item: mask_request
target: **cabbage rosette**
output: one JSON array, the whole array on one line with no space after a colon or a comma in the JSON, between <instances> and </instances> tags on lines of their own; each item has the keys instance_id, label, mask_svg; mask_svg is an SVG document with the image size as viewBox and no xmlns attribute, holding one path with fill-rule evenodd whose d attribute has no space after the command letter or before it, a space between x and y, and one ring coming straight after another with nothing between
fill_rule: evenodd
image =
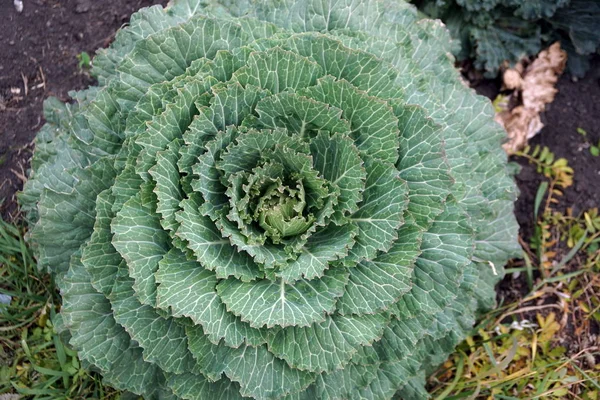
<instances>
[{"instance_id":1,"label":"cabbage rosette","mask_svg":"<svg viewBox=\"0 0 600 400\"><path fill-rule=\"evenodd\" d=\"M47 123L38 136L31 176L20 199L32 224L31 241L35 243L40 266L55 273L64 304L56 322L87 367L99 371L110 385L153 399L355 399L426 398L425 375L445 359L472 326L476 312L494 306L494 289L506 260L517 252L515 219L512 214L515 191L500 144L504 133L492 120L492 106L465 86L452 66L450 37L440 22L419 19L414 8L404 2L291 0L211 3L183 0L140 10L108 49L99 51L93 66L100 86L72 94L75 104L63 104L53 98L46 103Z\"/></svg>"}]
</instances>

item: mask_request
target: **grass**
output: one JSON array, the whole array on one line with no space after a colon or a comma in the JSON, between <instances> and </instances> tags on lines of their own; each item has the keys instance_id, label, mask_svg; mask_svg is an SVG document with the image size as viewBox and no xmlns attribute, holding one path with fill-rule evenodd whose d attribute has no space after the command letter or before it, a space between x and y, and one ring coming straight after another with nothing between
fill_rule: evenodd
<instances>
[{"instance_id":1,"label":"grass","mask_svg":"<svg viewBox=\"0 0 600 400\"><path fill-rule=\"evenodd\" d=\"M560 322L556 320L557 313L551 312L544 316L539 312L534 321L516 319L510 324L501 324L492 318L479 325L473 335L466 340L431 379L433 399L562 399L569 398L574 399L597 400L599 395L598 370L587 365L587 360L600 354L597 347L588 349L569 356L565 347L556 344L554 340L561 328Z\"/></svg>"},{"instance_id":2,"label":"grass","mask_svg":"<svg viewBox=\"0 0 600 400\"><path fill-rule=\"evenodd\" d=\"M0 398L5 394L15 394L28 398L55 400L66 399L118 399L118 393L112 389L103 386L97 374L88 372L82 367L76 353L65 345L53 327L51 317L58 311L59 299L50 276L38 272L32 253L23 239L23 230L0 219L0 294L4 295L0 304Z\"/></svg>"},{"instance_id":3,"label":"grass","mask_svg":"<svg viewBox=\"0 0 600 400\"><path fill-rule=\"evenodd\" d=\"M483 399L567 399L600 400L600 350L597 331L600 327L600 217L597 208L575 216L568 208L563 212L556 210L563 191L572 184L573 172L562 158L557 160L548 149L533 148L519 154L531 162L546 179L540 186L534 205L535 233L529 242L521 241L524 251L522 260L515 260L508 266L507 273L511 287L523 287L522 292L508 294L498 308L483 316L470 335L430 378L430 392L434 400ZM60 299L50 276L38 272L32 253L23 239L24 229L0 220L0 294L10 297L10 305L0 299L0 400L3 394L14 394L36 399L103 399L114 400L134 397L104 386L96 373L86 371L80 364L77 353L67 347L52 325L52 316L59 311Z\"/></svg>"}]
</instances>

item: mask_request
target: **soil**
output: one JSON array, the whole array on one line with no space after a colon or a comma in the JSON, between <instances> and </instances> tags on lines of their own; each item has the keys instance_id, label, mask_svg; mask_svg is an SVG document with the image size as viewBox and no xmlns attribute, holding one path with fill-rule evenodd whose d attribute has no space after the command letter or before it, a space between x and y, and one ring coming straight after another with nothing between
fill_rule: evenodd
<instances>
[{"instance_id":1,"label":"soil","mask_svg":"<svg viewBox=\"0 0 600 400\"><path fill-rule=\"evenodd\" d=\"M565 191L556 208L564 210L567 206L572 208L573 215L578 215L591 208L600 207L600 156L594 156L590 151L590 145L600 145L600 57L596 57L592 63L592 68L584 78L574 83L566 73L561 78L557 86L559 91L553 103L549 104L542 118L545 128L529 142L532 147L536 145L546 146L559 158L566 158L574 171L573 185ZM516 179L521 192L516 205L516 212L520 223L522 237L527 238L531 237L533 226L533 211L534 199L541 180L534 167L519 160L523 167ZM578 132L578 127L586 132L585 136Z\"/></svg>"},{"instance_id":2,"label":"soil","mask_svg":"<svg viewBox=\"0 0 600 400\"><path fill-rule=\"evenodd\" d=\"M543 128L540 133L529 141L530 146L548 147L558 158L566 158L574 171L574 184L565 191L556 208L564 212L567 206L572 208L573 215L578 215L591 208L600 207L600 157L592 155L590 151L591 145L600 145L600 55L591 60L591 68L583 79L575 81L567 74L562 75L557 85L558 92L553 102L546 107L546 111L542 115ZM533 211L535 197L542 178L536 171L534 166L530 165L524 160L513 156L510 160L520 164L521 170L516 178L520 194L515 206L515 212L520 225L521 237L526 241L531 237L534 228ZM493 100L500 92L501 79L483 80L469 70L467 77L476 82L473 86L478 93ZM586 132L585 136L578 132L580 128Z\"/></svg>"},{"instance_id":3,"label":"soil","mask_svg":"<svg viewBox=\"0 0 600 400\"><path fill-rule=\"evenodd\" d=\"M85 51L92 56L97 48L107 46L112 40L117 29L127 22L132 12L142 7L160 3L165 5L168 0L23 0L23 11L19 14L10 0L1 0L0 6L0 212L4 218L16 212L15 193L21 189L27 170L34 136L43 124L42 105L44 100L51 95L68 102L68 91L82 89L93 83L93 79L83 70L78 67L77 55Z\"/></svg>"}]
</instances>

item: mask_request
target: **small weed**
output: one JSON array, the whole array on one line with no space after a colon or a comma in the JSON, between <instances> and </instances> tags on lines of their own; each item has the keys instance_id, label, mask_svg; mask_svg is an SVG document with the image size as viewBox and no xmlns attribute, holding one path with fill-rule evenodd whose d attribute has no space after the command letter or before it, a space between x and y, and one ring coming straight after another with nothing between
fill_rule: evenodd
<instances>
[{"instance_id":1,"label":"small weed","mask_svg":"<svg viewBox=\"0 0 600 400\"><path fill-rule=\"evenodd\" d=\"M492 104L496 113L499 113L503 111L508 109L509 96L499 94L494 100Z\"/></svg>"},{"instance_id":2,"label":"small weed","mask_svg":"<svg viewBox=\"0 0 600 400\"><path fill-rule=\"evenodd\" d=\"M592 156L596 157L600 156L600 141L595 145L588 140L587 137L587 131L580 127L578 127L577 130L578 133L583 136L586 144L589 148L590 152Z\"/></svg>"},{"instance_id":3,"label":"small weed","mask_svg":"<svg viewBox=\"0 0 600 400\"><path fill-rule=\"evenodd\" d=\"M86 52L84 51L77 55L78 62L78 66L79 70L84 71L88 71L92 68L92 63L90 55Z\"/></svg>"},{"instance_id":4,"label":"small weed","mask_svg":"<svg viewBox=\"0 0 600 400\"><path fill-rule=\"evenodd\" d=\"M587 373L577 365L586 363L587 354L592 356L600 354L597 349L568 357L565 347L556 345L553 339L562 328L555 313L551 312L545 316L539 313L534 322L523 320L519 323L499 323L497 318L507 312L505 307L487 316L487 322L476 327L472 336L468 337L457 349L456 353L429 379L432 384L431 394L435 400L466 399L561 399L569 398L596 399L599 392L598 382L590 377L598 374L598 369L589 367ZM578 397L568 397L576 392Z\"/></svg>"},{"instance_id":5,"label":"small weed","mask_svg":"<svg viewBox=\"0 0 600 400\"><path fill-rule=\"evenodd\" d=\"M515 154L517 156L523 157L536 166L536 171L549 180L543 182L539 187L534 202L534 219L536 223L535 233L531 239L531 248L537 251L537 258L541 261L542 269L542 273L546 276L549 269L552 268L552 262L557 253L552 248L557 244L556 239L551 233L549 228L555 221L555 214L551 206L558 203L560 198L563 194L564 190L573 184L573 169L569 167L566 159L562 158L556 159L553 153L546 147L537 146L533 148L527 146L524 150Z\"/></svg>"}]
</instances>

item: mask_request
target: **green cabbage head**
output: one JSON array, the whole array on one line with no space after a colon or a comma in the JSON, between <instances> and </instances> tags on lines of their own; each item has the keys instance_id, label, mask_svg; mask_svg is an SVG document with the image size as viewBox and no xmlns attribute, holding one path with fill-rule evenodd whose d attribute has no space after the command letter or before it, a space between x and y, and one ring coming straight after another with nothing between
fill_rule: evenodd
<instances>
[{"instance_id":1,"label":"green cabbage head","mask_svg":"<svg viewBox=\"0 0 600 400\"><path fill-rule=\"evenodd\" d=\"M401 0L248 0L224 1L174 0L169 6L145 8L133 15L129 26L121 30L109 49L99 51L93 62L99 85L73 94L73 105L48 99L45 110L47 122L39 134L30 179L20 199L32 225L30 237L37 249L39 265L55 274L64 303L56 322L87 367L99 371L109 385L154 399L355 399L426 398L425 375L445 358L473 325L475 313L494 306L494 288L506 260L517 252L517 227L512 211L516 191L500 146L504 132L493 121L491 104L466 87L454 69L449 35L440 21L420 20L415 9Z\"/></svg>"}]
</instances>

